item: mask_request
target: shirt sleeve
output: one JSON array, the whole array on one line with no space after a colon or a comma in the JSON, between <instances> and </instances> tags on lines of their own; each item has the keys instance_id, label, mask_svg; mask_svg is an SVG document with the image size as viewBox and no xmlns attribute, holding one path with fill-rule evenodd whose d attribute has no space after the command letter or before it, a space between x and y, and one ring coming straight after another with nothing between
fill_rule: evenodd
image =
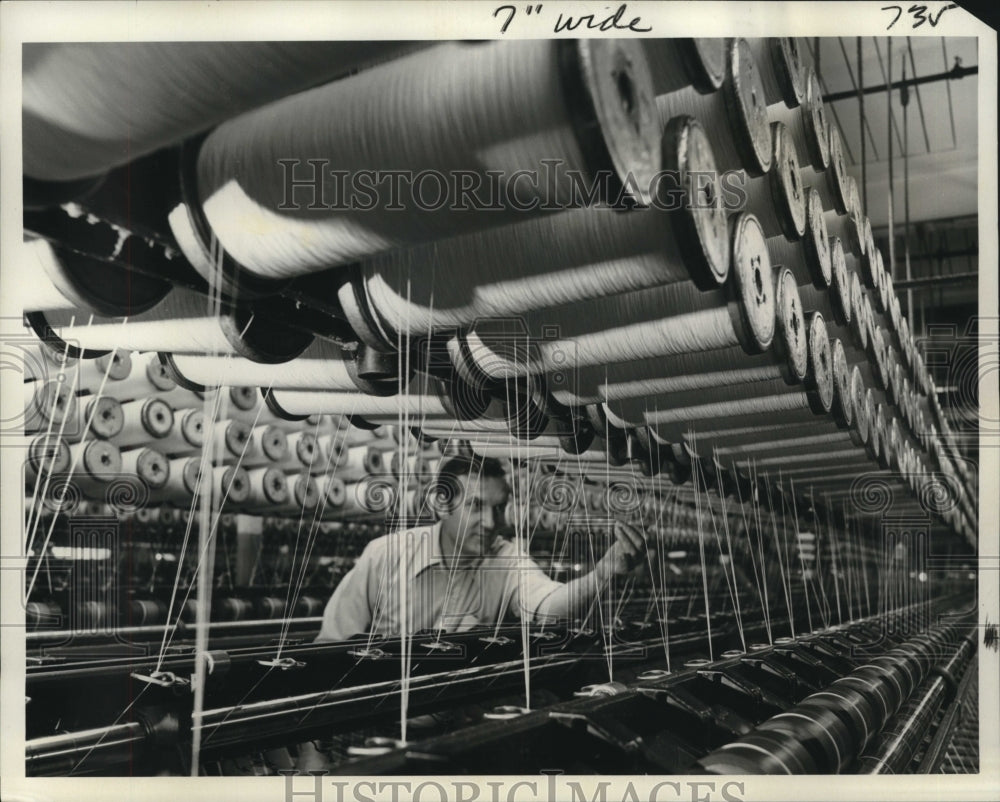
<instances>
[{"instance_id":1,"label":"shirt sleeve","mask_svg":"<svg viewBox=\"0 0 1000 802\"><path fill-rule=\"evenodd\" d=\"M545 572L530 556L524 555L518 559L515 546L511 544L503 550L509 554L511 569L508 579L508 597L511 601L510 609L519 618L524 617L535 623L542 623L538 616L538 610L545 598L555 591L563 587L563 583L551 579Z\"/></svg>"},{"instance_id":2,"label":"shirt sleeve","mask_svg":"<svg viewBox=\"0 0 1000 802\"><path fill-rule=\"evenodd\" d=\"M378 569L373 542L368 544L352 568L343 578L334 591L325 608L320 632L314 642L339 641L345 640L352 636L366 632L371 624L374 601L371 597L371 591L379 586L375 573Z\"/></svg>"}]
</instances>

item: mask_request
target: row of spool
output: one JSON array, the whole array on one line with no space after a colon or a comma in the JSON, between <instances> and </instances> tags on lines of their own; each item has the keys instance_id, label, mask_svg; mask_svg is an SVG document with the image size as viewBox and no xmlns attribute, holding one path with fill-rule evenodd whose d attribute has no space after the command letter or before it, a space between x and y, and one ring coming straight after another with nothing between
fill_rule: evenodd
<instances>
[{"instance_id":1,"label":"row of spool","mask_svg":"<svg viewBox=\"0 0 1000 802\"><path fill-rule=\"evenodd\" d=\"M350 74L312 89L272 85L260 108L235 109L203 138L177 128L148 136L148 156L128 166L139 177L173 163L178 183L151 181L162 217L121 208L120 164L101 161L102 180L69 168L57 176L27 159L27 198L25 260L49 276L22 299L29 324L54 350L89 357L102 352L142 351L139 369L170 376L189 397L169 410L187 416L216 385L266 390L246 411L229 402L230 419L212 430L223 445L239 414L255 416L243 442L263 455L265 428L299 420L301 442L311 416L345 416L364 426L395 424L429 438L464 438L481 454L566 464L634 465L685 482L695 457L715 459L726 471L727 493L757 474L782 477L836 499L848 495L859 472L917 499L935 498L938 517L971 541L976 530L976 477L961 458L846 167L839 131L826 120L818 79L796 39L456 43L391 50L377 66L337 63ZM488 167L529 169L557 157L563 167L534 209L443 214L316 209L280 214L285 178L264 156L279 146L302 166L314 158L357 170L362 142L379 168L400 168L400 148L389 123L404 115L409 125L407 163L485 172L474 156L490 143ZM572 170L587 176L609 169L635 196L633 210L589 206L546 215L536 207L568 197ZM111 285L127 251L134 256L126 275L140 279L125 319L110 291L98 299L84 278L98 260ZM104 442L130 443L155 390L122 404L123 430ZM660 169L679 174L686 204L664 209L653 180ZM260 465L246 481L253 509L278 504L265 479L275 467ZM724 175L739 175L747 206L731 215L722 206ZM155 58L130 62L139 79L164 92L150 66L172 56L153 50ZM308 498L311 473L299 467L287 498ZM69 45L50 54L49 70L74 62ZM51 200L52 186L68 193L71 180L77 195L57 207ZM28 405L56 408L60 402L48 389ZM184 466L171 464L169 483L185 482Z\"/></svg>"}]
</instances>

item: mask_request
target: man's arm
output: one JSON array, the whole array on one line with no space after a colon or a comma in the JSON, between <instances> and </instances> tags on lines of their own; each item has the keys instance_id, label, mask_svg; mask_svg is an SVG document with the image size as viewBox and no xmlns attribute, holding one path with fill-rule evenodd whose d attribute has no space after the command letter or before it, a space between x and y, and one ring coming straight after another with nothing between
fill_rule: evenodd
<instances>
[{"instance_id":1,"label":"man's arm","mask_svg":"<svg viewBox=\"0 0 1000 802\"><path fill-rule=\"evenodd\" d=\"M325 608L321 630L314 642L338 641L345 640L351 636L367 631L372 621L372 601L369 594L373 587L377 587L379 581L371 575L377 570L377 560L375 560L373 543L369 543L351 569L343 578L336 588Z\"/></svg>"},{"instance_id":2,"label":"man's arm","mask_svg":"<svg viewBox=\"0 0 1000 802\"><path fill-rule=\"evenodd\" d=\"M597 563L590 573L560 585L543 598L535 610L535 618L546 620L564 620L576 618L584 614L594 599L611 581L614 576L627 574L646 561L647 549L643 533L636 527L617 521L614 527L616 538L613 544Z\"/></svg>"}]
</instances>

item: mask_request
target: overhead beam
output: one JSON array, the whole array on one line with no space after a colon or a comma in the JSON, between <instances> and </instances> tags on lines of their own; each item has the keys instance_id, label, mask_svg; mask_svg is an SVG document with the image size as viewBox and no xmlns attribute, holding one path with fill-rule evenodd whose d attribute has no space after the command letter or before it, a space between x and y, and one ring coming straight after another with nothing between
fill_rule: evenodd
<instances>
[{"instance_id":1,"label":"overhead beam","mask_svg":"<svg viewBox=\"0 0 1000 802\"><path fill-rule=\"evenodd\" d=\"M892 82L891 84L883 84L866 87L860 90L862 94L872 94L885 92L890 88L897 89L946 80L958 80L965 77L978 74L978 66L964 67L956 64L950 71ZM826 103L849 99L857 99L859 90L853 89L825 94L822 100Z\"/></svg>"}]
</instances>

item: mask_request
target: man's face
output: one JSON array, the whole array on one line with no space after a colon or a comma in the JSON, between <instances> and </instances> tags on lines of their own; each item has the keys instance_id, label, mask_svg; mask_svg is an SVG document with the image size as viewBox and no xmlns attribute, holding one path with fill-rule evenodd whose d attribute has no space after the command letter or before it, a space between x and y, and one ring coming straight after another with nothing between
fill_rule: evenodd
<instances>
[{"instance_id":1,"label":"man's face","mask_svg":"<svg viewBox=\"0 0 1000 802\"><path fill-rule=\"evenodd\" d=\"M480 557L488 552L499 528L503 523L503 510L508 500L508 487L502 478L469 476L458 478L456 485L459 495L451 515L442 521L442 532L454 545L454 554L466 557Z\"/></svg>"}]
</instances>

